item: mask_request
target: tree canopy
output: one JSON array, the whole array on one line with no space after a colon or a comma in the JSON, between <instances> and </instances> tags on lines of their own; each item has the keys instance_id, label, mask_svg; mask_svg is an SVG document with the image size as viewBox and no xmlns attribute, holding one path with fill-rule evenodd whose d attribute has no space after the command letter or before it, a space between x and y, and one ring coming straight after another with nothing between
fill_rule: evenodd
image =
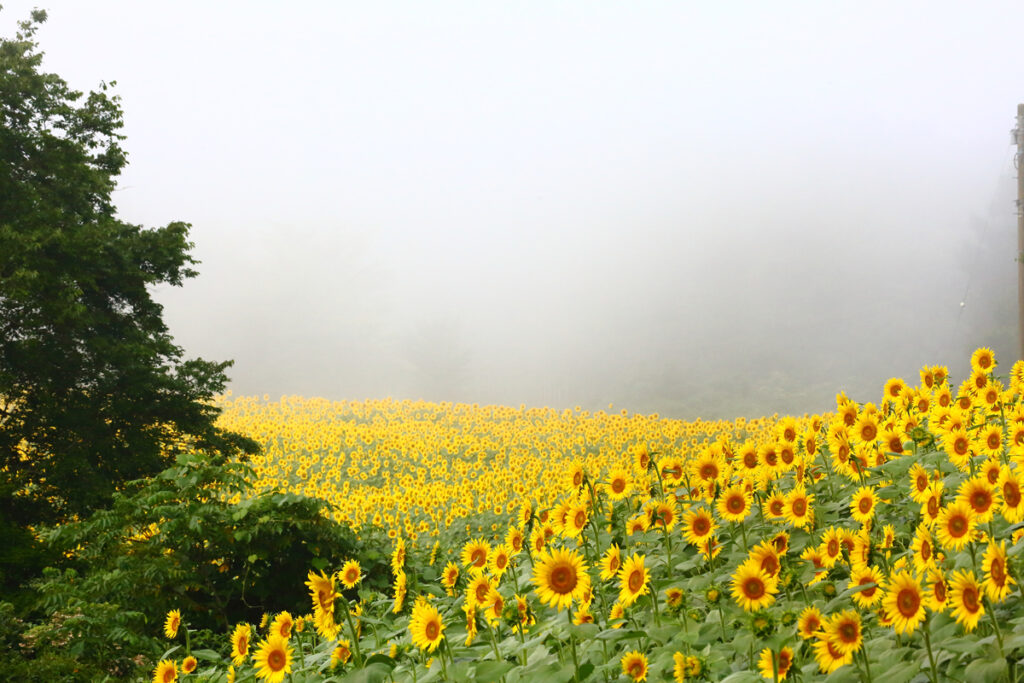
<instances>
[{"instance_id":1,"label":"tree canopy","mask_svg":"<svg viewBox=\"0 0 1024 683\"><path fill-rule=\"evenodd\" d=\"M33 526L65 522L105 505L124 482L164 470L182 450L197 449L222 456L256 449L250 440L216 429L212 396L224 390L229 363L186 358L163 322L161 306L149 295L152 285L179 285L195 275L188 224L179 221L154 229L121 221L110 196L127 161L120 132L124 118L119 99L105 83L86 95L73 89L59 76L45 72L34 34L47 15L37 9L12 39L0 38L0 532L28 543ZM10 574L21 561L18 542L0 550L0 570Z\"/></svg>"}]
</instances>

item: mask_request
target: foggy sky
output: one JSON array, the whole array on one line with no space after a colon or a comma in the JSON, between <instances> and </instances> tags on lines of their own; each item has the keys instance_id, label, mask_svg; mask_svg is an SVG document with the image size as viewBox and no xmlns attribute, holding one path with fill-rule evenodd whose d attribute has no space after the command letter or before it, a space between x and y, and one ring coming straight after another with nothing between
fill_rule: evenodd
<instances>
[{"instance_id":1,"label":"foggy sky","mask_svg":"<svg viewBox=\"0 0 1024 683\"><path fill-rule=\"evenodd\" d=\"M201 275L183 286L156 291L172 333L190 356L235 360L231 387L236 394L420 398L487 403L626 408L687 418L828 410L841 389L860 401L877 400L891 375L915 382L921 364L947 363L960 380L971 349L991 345L1007 370L1016 351L1015 174L1009 131L1024 93L1024 5L1018 2L532 3L318 2L304 8L273 2L39 2L51 17L38 34L46 67L84 91L114 79L124 105L129 163L114 198L124 219L147 226L190 221ZM5 1L0 26L6 36L34 4Z\"/></svg>"}]
</instances>

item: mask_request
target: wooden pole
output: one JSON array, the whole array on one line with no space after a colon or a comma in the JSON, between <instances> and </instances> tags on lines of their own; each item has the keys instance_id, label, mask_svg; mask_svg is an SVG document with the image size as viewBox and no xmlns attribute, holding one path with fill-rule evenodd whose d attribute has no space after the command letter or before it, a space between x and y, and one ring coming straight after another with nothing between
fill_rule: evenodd
<instances>
[{"instance_id":1,"label":"wooden pole","mask_svg":"<svg viewBox=\"0 0 1024 683\"><path fill-rule=\"evenodd\" d=\"M1018 244L1018 326L1019 344L1018 359L1024 359L1024 104L1018 104L1016 134L1017 152L1016 161L1018 188L1017 211L1018 224L1017 228Z\"/></svg>"}]
</instances>

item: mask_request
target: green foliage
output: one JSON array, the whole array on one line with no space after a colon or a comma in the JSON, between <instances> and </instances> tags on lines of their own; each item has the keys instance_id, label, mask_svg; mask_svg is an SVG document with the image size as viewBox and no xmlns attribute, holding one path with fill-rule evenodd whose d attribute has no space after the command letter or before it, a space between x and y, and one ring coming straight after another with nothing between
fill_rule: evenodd
<instances>
[{"instance_id":1,"label":"green foliage","mask_svg":"<svg viewBox=\"0 0 1024 683\"><path fill-rule=\"evenodd\" d=\"M126 161L121 145L122 110L105 83L87 95L71 89L59 76L41 71L42 55L32 37L46 14L37 10L12 40L0 38L0 530L15 542L0 547L0 592L14 590L48 560L26 529L80 517L107 504L115 490L126 481L154 474L172 463L176 454L192 448L225 455L255 451L255 443L215 428L217 412L209 400L225 388L227 363L184 358L162 321L162 307L150 298L149 287L162 284L179 285L195 274L187 223L176 222L153 230L119 221L110 197Z\"/></svg>"},{"instance_id":2,"label":"green foliage","mask_svg":"<svg viewBox=\"0 0 1024 683\"><path fill-rule=\"evenodd\" d=\"M311 568L319 565L333 571L349 558L358 559L368 574L387 576L387 559L369 560L352 532L323 516L323 502L292 493L251 494L245 480L247 465L218 464L199 454L181 454L175 465L153 478L131 483L126 491L115 494L111 507L85 519L45 531L45 538L57 551L71 555L70 567L49 570L34 584L39 596L38 609L48 617L41 623L22 631L26 658L63 654L114 676L129 673L139 664L149 665L169 646L161 633L167 611L179 608L192 629L210 629L220 642L235 622L258 622L262 613L311 609L311 600L304 583Z\"/></svg>"}]
</instances>

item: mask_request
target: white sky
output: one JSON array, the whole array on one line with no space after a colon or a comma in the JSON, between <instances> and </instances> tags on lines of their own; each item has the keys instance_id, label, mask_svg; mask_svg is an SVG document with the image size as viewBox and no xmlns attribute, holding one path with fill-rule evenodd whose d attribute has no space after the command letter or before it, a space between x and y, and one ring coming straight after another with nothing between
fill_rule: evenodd
<instances>
[{"instance_id":1,"label":"white sky","mask_svg":"<svg viewBox=\"0 0 1024 683\"><path fill-rule=\"evenodd\" d=\"M84 91L113 79L123 100L130 163L115 197L124 219L153 227L178 219L192 223L201 276L180 290L159 291L171 330L190 355L234 360L235 392L359 398L381 396L598 407L608 403L686 416L719 411L723 393L737 396L737 411L828 410L836 390L869 387L860 400L875 400L889 375L913 378L922 363L962 364L973 347L993 344L1009 364L1003 294L1015 291L1014 173L1008 132L1024 94L1024 2L307 2L133 2L54 0L37 3L51 15L38 35L47 68ZM36 4L4 1L3 36Z\"/></svg>"}]
</instances>

